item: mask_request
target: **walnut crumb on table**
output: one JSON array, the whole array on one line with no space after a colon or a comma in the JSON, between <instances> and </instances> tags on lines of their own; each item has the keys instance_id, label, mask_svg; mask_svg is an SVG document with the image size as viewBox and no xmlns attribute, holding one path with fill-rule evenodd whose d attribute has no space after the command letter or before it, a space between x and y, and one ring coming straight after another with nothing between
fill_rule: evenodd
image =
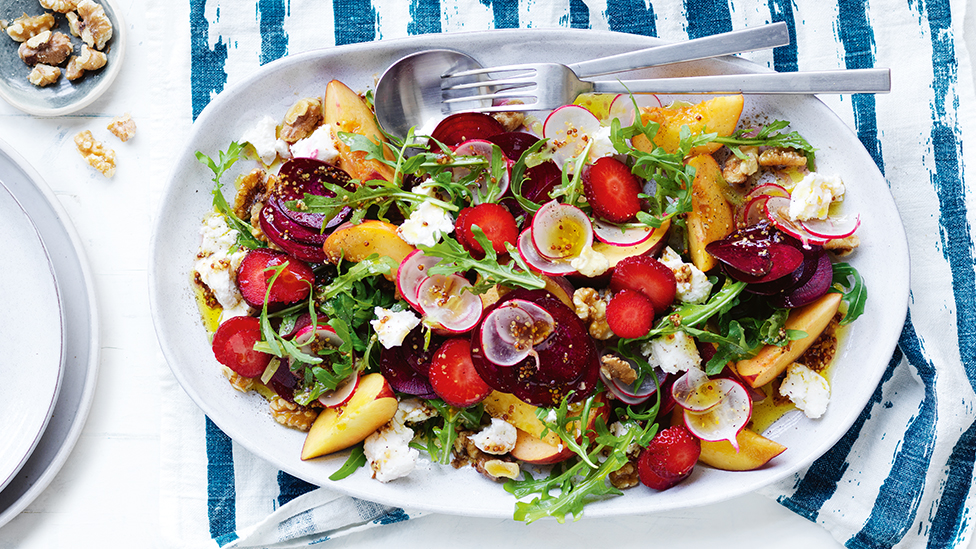
<instances>
[{"instance_id":1,"label":"walnut crumb on table","mask_svg":"<svg viewBox=\"0 0 976 549\"><path fill-rule=\"evenodd\" d=\"M121 116L114 117L110 122L106 128L123 142L126 142L130 139L135 136L136 130L136 125L129 113L125 113Z\"/></svg>"},{"instance_id":2,"label":"walnut crumb on table","mask_svg":"<svg viewBox=\"0 0 976 549\"><path fill-rule=\"evenodd\" d=\"M110 148L106 147L100 142L95 139L89 130L86 130L81 132L74 137L74 141L78 150L90 165L98 170L106 177L110 178L114 176L116 167L116 153Z\"/></svg>"}]
</instances>

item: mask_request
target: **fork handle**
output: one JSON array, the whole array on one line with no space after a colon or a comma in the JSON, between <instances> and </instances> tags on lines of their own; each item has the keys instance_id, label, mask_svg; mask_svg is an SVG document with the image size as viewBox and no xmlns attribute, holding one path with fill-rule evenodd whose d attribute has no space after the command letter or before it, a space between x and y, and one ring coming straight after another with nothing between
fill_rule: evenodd
<instances>
[{"instance_id":1,"label":"fork handle","mask_svg":"<svg viewBox=\"0 0 976 549\"><path fill-rule=\"evenodd\" d=\"M657 46L631 52L590 60L568 65L579 78L587 78L595 76L681 62L697 60L771 48L790 44L789 27L783 22L771 24L714 35L676 43Z\"/></svg>"},{"instance_id":2,"label":"fork handle","mask_svg":"<svg viewBox=\"0 0 976 549\"><path fill-rule=\"evenodd\" d=\"M674 94L712 94L731 93L754 94L813 94L888 93L890 89L890 70L886 68L780 73L760 73L683 77L640 80L591 81L594 93L651 93Z\"/></svg>"}]
</instances>

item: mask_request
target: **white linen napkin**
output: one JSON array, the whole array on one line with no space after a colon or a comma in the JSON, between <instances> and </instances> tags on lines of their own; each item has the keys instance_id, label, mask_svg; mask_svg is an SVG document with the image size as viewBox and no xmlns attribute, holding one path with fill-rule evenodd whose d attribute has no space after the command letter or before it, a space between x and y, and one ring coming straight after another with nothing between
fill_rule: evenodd
<instances>
[{"instance_id":1,"label":"white linen napkin","mask_svg":"<svg viewBox=\"0 0 976 549\"><path fill-rule=\"evenodd\" d=\"M149 20L160 70L155 82L156 108L152 123L158 146L153 158L153 197L161 194L167 163L198 113L214 95L269 61L313 48L428 33L520 27L564 27L605 29L681 40L776 21L788 22L795 45L745 56L780 71L839 68L891 67L891 95L821 98L853 128L886 177L906 226L912 259L912 300L899 345L875 394L849 433L826 455L790 479L762 491L805 518L821 524L847 547L965 547L972 536L976 447L976 277L974 273L974 190L966 177L967 160L973 161L973 147L963 148L963 136L976 134L976 95L964 28L967 6L963 0L896 1L746 0L645 3L626 0L351 0L232 1L198 0L182 3L149 0ZM162 530L181 545L287 547L311 545L355 530L421 516L413 511L379 506L312 487L281 472L233 444L187 399L171 376L163 380Z\"/></svg>"}]
</instances>

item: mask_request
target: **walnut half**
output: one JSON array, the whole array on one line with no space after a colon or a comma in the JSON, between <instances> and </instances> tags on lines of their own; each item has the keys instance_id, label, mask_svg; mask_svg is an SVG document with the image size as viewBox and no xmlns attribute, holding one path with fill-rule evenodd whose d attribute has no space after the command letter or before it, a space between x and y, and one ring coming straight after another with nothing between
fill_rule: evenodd
<instances>
[{"instance_id":1,"label":"walnut half","mask_svg":"<svg viewBox=\"0 0 976 549\"><path fill-rule=\"evenodd\" d=\"M24 42L36 35L42 32L50 30L56 26L56 22L53 15L49 13L37 16L29 16L25 13L22 17L15 19L6 29L7 34L14 40L18 42Z\"/></svg>"},{"instance_id":2,"label":"walnut half","mask_svg":"<svg viewBox=\"0 0 976 549\"><path fill-rule=\"evenodd\" d=\"M105 146L100 142L95 139L89 130L85 130L74 137L74 141L78 150L85 158L88 163L93 167L97 169L106 177L110 178L114 176L116 168L116 156L114 150Z\"/></svg>"},{"instance_id":3,"label":"walnut half","mask_svg":"<svg viewBox=\"0 0 976 549\"><path fill-rule=\"evenodd\" d=\"M107 55L91 48L87 44L83 44L80 56L72 56L66 68L66 77L71 81L81 78L88 71L97 70L105 66L107 62Z\"/></svg>"},{"instance_id":4,"label":"walnut half","mask_svg":"<svg viewBox=\"0 0 976 549\"><path fill-rule=\"evenodd\" d=\"M113 34L113 27L102 6L91 0L80 0L76 7L77 12L70 12L66 14L72 34L79 37L88 45L98 50L102 50Z\"/></svg>"},{"instance_id":5,"label":"walnut half","mask_svg":"<svg viewBox=\"0 0 976 549\"><path fill-rule=\"evenodd\" d=\"M55 66L43 64L36 64L28 76L29 81L36 86L43 87L53 84L58 80L61 74L61 69Z\"/></svg>"},{"instance_id":6,"label":"walnut half","mask_svg":"<svg viewBox=\"0 0 976 549\"><path fill-rule=\"evenodd\" d=\"M35 35L21 44L18 50L19 56L27 65L32 66L43 64L55 66L60 65L74 51L69 36L59 32L52 32L48 30Z\"/></svg>"}]
</instances>

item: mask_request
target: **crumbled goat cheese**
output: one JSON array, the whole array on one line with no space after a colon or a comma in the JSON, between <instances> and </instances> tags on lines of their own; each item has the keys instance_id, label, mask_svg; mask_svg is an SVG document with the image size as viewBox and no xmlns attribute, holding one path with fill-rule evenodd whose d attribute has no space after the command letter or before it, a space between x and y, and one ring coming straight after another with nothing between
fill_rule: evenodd
<instances>
[{"instance_id":1,"label":"crumbled goat cheese","mask_svg":"<svg viewBox=\"0 0 976 549\"><path fill-rule=\"evenodd\" d=\"M700 367L701 359L693 338L689 337L685 332L680 331L673 334L664 335L644 343L641 347L641 352L646 356L649 363L652 367L659 367L664 371L670 374L686 371L691 368Z\"/></svg>"},{"instance_id":2,"label":"crumbled goat cheese","mask_svg":"<svg viewBox=\"0 0 976 549\"><path fill-rule=\"evenodd\" d=\"M237 240L238 231L231 229L220 214L213 212L204 220L200 230L202 239L194 269L199 275L200 281L207 286L223 309L220 321L236 316L243 316L250 313L250 308L244 300L236 284L236 272L246 253L242 248L231 254L230 250Z\"/></svg>"},{"instance_id":3,"label":"crumbled goat cheese","mask_svg":"<svg viewBox=\"0 0 976 549\"><path fill-rule=\"evenodd\" d=\"M436 416L437 414L436 410L417 398L403 398L398 404L398 408L395 417L395 421L405 424L410 424L421 423Z\"/></svg>"},{"instance_id":4,"label":"crumbled goat cheese","mask_svg":"<svg viewBox=\"0 0 976 549\"><path fill-rule=\"evenodd\" d=\"M409 443L414 435L413 430L394 420L367 437L364 442L364 453L367 460L367 464L372 471L372 477L384 483L408 475L415 468L419 454L418 450L410 447Z\"/></svg>"},{"instance_id":5,"label":"crumbled goat cheese","mask_svg":"<svg viewBox=\"0 0 976 549\"><path fill-rule=\"evenodd\" d=\"M592 144L589 153L588 160L594 162L601 157L615 155L617 152L610 139L611 129L609 126L601 126L598 130L593 133L589 138Z\"/></svg>"},{"instance_id":6,"label":"crumbled goat cheese","mask_svg":"<svg viewBox=\"0 0 976 549\"><path fill-rule=\"evenodd\" d=\"M291 153L294 158L313 158L327 163L331 163L338 157L339 153L335 145L335 137L331 125L326 124L319 127L309 136L294 143L291 147Z\"/></svg>"},{"instance_id":7,"label":"crumbled goat cheese","mask_svg":"<svg viewBox=\"0 0 976 549\"><path fill-rule=\"evenodd\" d=\"M706 274L692 264L684 263L678 254L669 247L661 254L660 261L673 271L677 282L676 295L680 301L688 303L702 303L706 301L711 292L713 286Z\"/></svg>"},{"instance_id":8,"label":"crumbled goat cheese","mask_svg":"<svg viewBox=\"0 0 976 549\"><path fill-rule=\"evenodd\" d=\"M471 437L472 442L481 450L486 453L496 455L502 455L508 453L514 448L517 437L517 431L515 427L506 421L496 418L492 418L491 424L487 426L479 432Z\"/></svg>"},{"instance_id":9,"label":"crumbled goat cheese","mask_svg":"<svg viewBox=\"0 0 976 549\"><path fill-rule=\"evenodd\" d=\"M378 306L374 308L375 319L370 322L381 344L387 349L401 345L404 339L414 327L415 328L422 320L412 312L408 310L396 312Z\"/></svg>"},{"instance_id":10,"label":"crumbled goat cheese","mask_svg":"<svg viewBox=\"0 0 976 549\"><path fill-rule=\"evenodd\" d=\"M406 242L413 245L420 245L433 246L440 240L441 236L451 233L454 228L454 222L450 214L442 208L431 202L423 202L411 214L408 220L404 221L397 230L397 234Z\"/></svg>"},{"instance_id":11,"label":"crumbled goat cheese","mask_svg":"<svg viewBox=\"0 0 976 549\"><path fill-rule=\"evenodd\" d=\"M830 388L826 379L820 374L800 363L792 363L787 369L787 373L780 387L780 394L787 397L808 417L812 419L820 418L826 410L830 397Z\"/></svg>"},{"instance_id":12,"label":"crumbled goat cheese","mask_svg":"<svg viewBox=\"0 0 976 549\"><path fill-rule=\"evenodd\" d=\"M573 268L583 276L594 277L601 275L609 269L609 260L601 253L595 250L590 246L585 246L578 256L572 259L570 263Z\"/></svg>"},{"instance_id":13,"label":"crumbled goat cheese","mask_svg":"<svg viewBox=\"0 0 976 549\"><path fill-rule=\"evenodd\" d=\"M815 172L806 175L792 190L789 209L789 215L792 220L825 219L828 215L828 210L831 203L842 199L845 192L845 186L838 176L824 176Z\"/></svg>"},{"instance_id":14,"label":"crumbled goat cheese","mask_svg":"<svg viewBox=\"0 0 976 549\"><path fill-rule=\"evenodd\" d=\"M276 122L271 117L266 115L255 124L252 128L245 132L241 139L253 146L257 154L265 165L269 165L273 163L277 155L280 154L286 158L288 154L288 144L284 140L277 138L277 131Z\"/></svg>"}]
</instances>

